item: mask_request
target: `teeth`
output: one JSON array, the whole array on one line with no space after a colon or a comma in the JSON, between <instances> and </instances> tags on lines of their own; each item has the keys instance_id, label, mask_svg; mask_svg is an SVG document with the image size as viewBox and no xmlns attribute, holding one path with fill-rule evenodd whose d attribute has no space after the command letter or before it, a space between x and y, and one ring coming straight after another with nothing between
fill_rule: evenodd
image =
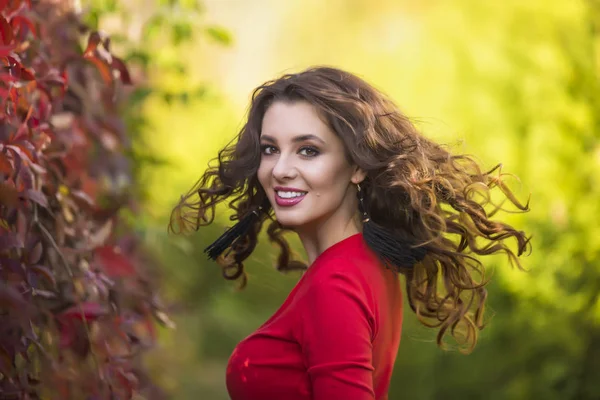
<instances>
[{"instance_id":1,"label":"teeth","mask_svg":"<svg viewBox=\"0 0 600 400\"><path fill-rule=\"evenodd\" d=\"M302 196L306 194L305 192L292 192L276 191L277 195L282 198L291 198L298 197Z\"/></svg>"}]
</instances>

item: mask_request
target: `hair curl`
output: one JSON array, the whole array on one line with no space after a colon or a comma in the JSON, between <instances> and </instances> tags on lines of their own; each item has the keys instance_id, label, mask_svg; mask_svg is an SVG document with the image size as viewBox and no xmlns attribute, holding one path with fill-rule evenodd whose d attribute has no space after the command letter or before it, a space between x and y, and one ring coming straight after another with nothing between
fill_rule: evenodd
<instances>
[{"instance_id":1,"label":"hair curl","mask_svg":"<svg viewBox=\"0 0 600 400\"><path fill-rule=\"evenodd\" d=\"M528 202L522 205L505 184L501 164L485 172L471 156L452 154L443 147L424 137L407 117L402 114L390 99L355 75L331 67L315 67L296 74L288 74L259 86L253 93L246 123L235 138L217 155L217 165L211 165L198 181L173 210L169 227L172 232L186 232L213 223L216 205L227 200L234 213L230 219L235 222L260 205L265 210L247 236L235 243L228 255L218 260L226 279L241 279L242 288L246 283L243 262L254 250L263 224L267 219L271 220L267 230L269 240L281 247L276 268L282 271L307 267L303 263L290 259L291 250L283 234L285 230L273 217L273 211L257 178L260 156L259 140L263 116L274 101L305 101L313 105L332 129L344 142L348 158L366 172L366 179L361 185L365 190L370 218L377 223L426 247L428 252L424 260L411 267L398 267L399 272L405 275L406 291L410 307L425 326L438 328L437 343L444 348L443 338L449 331L465 352L472 351L477 341L477 333L484 327L483 316L487 281L483 265L476 256L506 253L512 265L522 268L518 258L530 247L529 238L506 223L491 219L508 199L519 211L528 211ZM497 188L503 200L498 204L492 200L491 190ZM507 246L506 241L512 238L516 240L516 253Z\"/></svg>"}]
</instances>

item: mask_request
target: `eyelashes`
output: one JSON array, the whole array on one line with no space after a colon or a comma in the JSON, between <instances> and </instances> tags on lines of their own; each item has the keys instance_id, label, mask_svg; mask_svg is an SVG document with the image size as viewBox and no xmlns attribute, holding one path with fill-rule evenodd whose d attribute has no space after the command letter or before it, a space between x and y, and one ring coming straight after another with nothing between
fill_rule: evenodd
<instances>
[{"instance_id":1,"label":"eyelashes","mask_svg":"<svg viewBox=\"0 0 600 400\"><path fill-rule=\"evenodd\" d=\"M304 146L300 148L300 153L304 152L305 154L301 154L302 155L306 157L315 157L320 154L319 150L316 148L312 146ZM308 151L308 154L306 154L307 153Z\"/></svg>"},{"instance_id":2,"label":"eyelashes","mask_svg":"<svg viewBox=\"0 0 600 400\"><path fill-rule=\"evenodd\" d=\"M312 146L302 146L297 152L302 156L308 158L312 158L317 156L321 153L316 147ZM265 144L261 146L261 154L267 156L274 154L279 150L276 147L272 145Z\"/></svg>"},{"instance_id":3,"label":"eyelashes","mask_svg":"<svg viewBox=\"0 0 600 400\"><path fill-rule=\"evenodd\" d=\"M266 155L272 155L275 148L273 146L269 145L262 145L260 146L261 152L261 154Z\"/></svg>"}]
</instances>

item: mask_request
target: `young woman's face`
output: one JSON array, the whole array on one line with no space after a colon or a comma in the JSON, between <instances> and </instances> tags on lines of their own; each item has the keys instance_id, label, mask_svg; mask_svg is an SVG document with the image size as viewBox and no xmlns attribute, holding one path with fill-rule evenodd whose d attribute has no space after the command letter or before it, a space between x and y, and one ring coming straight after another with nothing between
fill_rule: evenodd
<instances>
[{"instance_id":1,"label":"young woman's face","mask_svg":"<svg viewBox=\"0 0 600 400\"><path fill-rule=\"evenodd\" d=\"M258 172L258 178L268 197L278 221L285 227L299 229L323 228L348 223L347 219L355 215L357 207L356 195L352 184L362 180L362 172L350 164L346 157L343 142L320 118L315 108L307 102L274 102L265 113L263 120L260 140L261 146L261 160Z\"/></svg>"}]
</instances>

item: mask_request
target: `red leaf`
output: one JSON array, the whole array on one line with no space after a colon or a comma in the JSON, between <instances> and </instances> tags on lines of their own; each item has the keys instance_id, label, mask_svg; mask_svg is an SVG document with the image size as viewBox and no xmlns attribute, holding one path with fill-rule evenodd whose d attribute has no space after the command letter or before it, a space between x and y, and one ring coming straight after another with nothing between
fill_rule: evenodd
<instances>
[{"instance_id":1,"label":"red leaf","mask_svg":"<svg viewBox=\"0 0 600 400\"><path fill-rule=\"evenodd\" d=\"M3 308L10 308L21 311L22 308L24 312L29 306L20 293L14 288L0 281L0 305Z\"/></svg>"},{"instance_id":2,"label":"red leaf","mask_svg":"<svg viewBox=\"0 0 600 400\"><path fill-rule=\"evenodd\" d=\"M131 372L126 372L120 369L116 373L116 378L120 381L123 391L122 396L127 399L132 399L134 390L136 390L139 383L137 377Z\"/></svg>"},{"instance_id":3,"label":"red leaf","mask_svg":"<svg viewBox=\"0 0 600 400\"><path fill-rule=\"evenodd\" d=\"M31 9L31 2L30 0L26 0L26 3L23 2L23 0L13 0L8 2L8 4L7 8L4 13L5 15L10 16L17 14L22 10L24 10L28 8Z\"/></svg>"},{"instance_id":4,"label":"red leaf","mask_svg":"<svg viewBox=\"0 0 600 400\"><path fill-rule=\"evenodd\" d=\"M3 251L14 248L23 248L24 246L23 242L15 233L11 232L2 232L0 235L0 251Z\"/></svg>"},{"instance_id":5,"label":"red leaf","mask_svg":"<svg viewBox=\"0 0 600 400\"><path fill-rule=\"evenodd\" d=\"M0 265L5 269L12 272L13 273L19 275L19 276L24 275L24 269L20 260L15 260L17 259L6 257L0 257ZM0 236L5 234L1 233Z\"/></svg>"},{"instance_id":6,"label":"red leaf","mask_svg":"<svg viewBox=\"0 0 600 400\"><path fill-rule=\"evenodd\" d=\"M71 190L71 195L74 201L80 208L84 208L88 211L94 211L96 206L94 201L88 194L81 190Z\"/></svg>"},{"instance_id":7,"label":"red leaf","mask_svg":"<svg viewBox=\"0 0 600 400\"><path fill-rule=\"evenodd\" d=\"M10 208L18 206L18 192L15 186L6 182L0 182L0 204Z\"/></svg>"},{"instance_id":8,"label":"red leaf","mask_svg":"<svg viewBox=\"0 0 600 400\"><path fill-rule=\"evenodd\" d=\"M18 102L18 93L17 88L13 86L10 91L10 97L12 101L13 105L13 113L16 114L16 109Z\"/></svg>"},{"instance_id":9,"label":"red leaf","mask_svg":"<svg viewBox=\"0 0 600 400\"><path fill-rule=\"evenodd\" d=\"M59 344L61 348L69 348L76 354L82 358L86 357L90 350L90 344L84 324L80 321L72 320L68 320L65 322L60 322L59 326L60 332L60 342Z\"/></svg>"},{"instance_id":10,"label":"red leaf","mask_svg":"<svg viewBox=\"0 0 600 400\"><path fill-rule=\"evenodd\" d=\"M15 82L19 80L14 76L10 74L4 73L0 73L0 81L5 83L10 82Z\"/></svg>"},{"instance_id":11,"label":"red leaf","mask_svg":"<svg viewBox=\"0 0 600 400\"><path fill-rule=\"evenodd\" d=\"M7 145L6 148L10 150L14 153L15 157L17 154L21 159L25 159L31 162L35 161L34 160L34 157L31 151L23 146L19 144L15 145Z\"/></svg>"},{"instance_id":12,"label":"red leaf","mask_svg":"<svg viewBox=\"0 0 600 400\"><path fill-rule=\"evenodd\" d=\"M47 197L41 192L37 190L33 189L26 189L22 196L40 205L45 208L48 208L49 204L48 203Z\"/></svg>"},{"instance_id":13,"label":"red leaf","mask_svg":"<svg viewBox=\"0 0 600 400\"><path fill-rule=\"evenodd\" d=\"M29 158L33 160L33 154L30 154L30 150L33 150L33 146L30 145L27 140L25 140L28 136L29 131L27 121L29 118L34 107L30 107L26 120L22 123L20 125L17 131L14 135L11 135L10 142L16 146L27 152L28 156L31 155ZM21 143L13 143L19 141Z\"/></svg>"},{"instance_id":14,"label":"red leaf","mask_svg":"<svg viewBox=\"0 0 600 400\"><path fill-rule=\"evenodd\" d=\"M6 11L5 10L8 5L10 0L0 0L0 12Z\"/></svg>"},{"instance_id":15,"label":"red leaf","mask_svg":"<svg viewBox=\"0 0 600 400\"><path fill-rule=\"evenodd\" d=\"M70 321L81 321L85 318L86 321L93 321L97 319L102 316L107 315L108 313L105 307L98 303L92 302L86 302L71 307L56 316L59 321L64 323Z\"/></svg>"},{"instance_id":16,"label":"red leaf","mask_svg":"<svg viewBox=\"0 0 600 400\"><path fill-rule=\"evenodd\" d=\"M16 230L16 234L21 242L25 244L29 229L29 215L25 214L26 213L20 210L17 213Z\"/></svg>"},{"instance_id":17,"label":"red leaf","mask_svg":"<svg viewBox=\"0 0 600 400\"><path fill-rule=\"evenodd\" d=\"M15 50L17 46L16 44L11 44L13 45L4 46L6 45L0 45L0 57L5 57L10 55Z\"/></svg>"},{"instance_id":18,"label":"red leaf","mask_svg":"<svg viewBox=\"0 0 600 400\"><path fill-rule=\"evenodd\" d=\"M125 64L120 58L116 57L113 56L112 67L114 69L118 70L120 74L120 78L123 83L127 85L131 85L132 81L128 70L126 65Z\"/></svg>"},{"instance_id":19,"label":"red leaf","mask_svg":"<svg viewBox=\"0 0 600 400\"><path fill-rule=\"evenodd\" d=\"M66 83L67 85L66 73L60 74L57 69L52 69L44 78L38 79L38 86L41 82L45 86L50 86L54 87L58 86L61 90L63 95L66 90Z\"/></svg>"},{"instance_id":20,"label":"red leaf","mask_svg":"<svg viewBox=\"0 0 600 400\"><path fill-rule=\"evenodd\" d=\"M16 59L19 58L16 54L13 58L13 56L7 56L7 62L8 60L7 66L10 67L18 66L21 67L21 62ZM15 58L16 57L18 58Z\"/></svg>"},{"instance_id":21,"label":"red leaf","mask_svg":"<svg viewBox=\"0 0 600 400\"><path fill-rule=\"evenodd\" d=\"M1 373L5 376L11 376L14 365L12 357L4 350L3 346L0 346L0 373Z\"/></svg>"},{"instance_id":22,"label":"red leaf","mask_svg":"<svg viewBox=\"0 0 600 400\"><path fill-rule=\"evenodd\" d=\"M31 71L25 68L21 67L20 72L20 77L23 81L24 80L30 81L35 80L35 77Z\"/></svg>"},{"instance_id":23,"label":"red leaf","mask_svg":"<svg viewBox=\"0 0 600 400\"><path fill-rule=\"evenodd\" d=\"M4 152L0 152L0 172L4 173L5 175L9 176L12 174L13 170L12 164Z\"/></svg>"},{"instance_id":24,"label":"red leaf","mask_svg":"<svg viewBox=\"0 0 600 400\"><path fill-rule=\"evenodd\" d=\"M93 57L93 55L96 50L102 39L99 33L97 32L92 32L90 35L86 49L84 52L84 57Z\"/></svg>"},{"instance_id":25,"label":"red leaf","mask_svg":"<svg viewBox=\"0 0 600 400\"><path fill-rule=\"evenodd\" d=\"M39 241L27 252L26 256L27 260L27 264L31 265L36 264L40 261L42 254L43 250L43 246L41 241Z\"/></svg>"},{"instance_id":26,"label":"red leaf","mask_svg":"<svg viewBox=\"0 0 600 400\"><path fill-rule=\"evenodd\" d=\"M27 28L35 37L36 35L36 31L35 27L31 21L27 18L23 16L19 15L12 17L11 24L13 28L19 27L18 28L21 35L22 39L27 32L25 28Z\"/></svg>"},{"instance_id":27,"label":"red leaf","mask_svg":"<svg viewBox=\"0 0 600 400\"><path fill-rule=\"evenodd\" d=\"M125 277L132 276L136 274L135 268L131 260L124 255L113 246L104 246L96 249L94 251L96 259L103 268L104 272L110 277Z\"/></svg>"},{"instance_id":28,"label":"red leaf","mask_svg":"<svg viewBox=\"0 0 600 400\"><path fill-rule=\"evenodd\" d=\"M28 163L24 163L18 170L15 184L18 191L22 193L29 189L33 189L34 182L33 181L33 174L30 167L26 164Z\"/></svg>"},{"instance_id":29,"label":"red leaf","mask_svg":"<svg viewBox=\"0 0 600 400\"><path fill-rule=\"evenodd\" d=\"M10 45L13 40L13 32L12 28L8 22L4 17L4 16L0 14L0 43L4 45Z\"/></svg>"},{"instance_id":30,"label":"red leaf","mask_svg":"<svg viewBox=\"0 0 600 400\"><path fill-rule=\"evenodd\" d=\"M100 73L101 76L106 83L111 83L112 81L112 74L111 70L108 65L96 57L92 56L88 57L86 57L86 59L94 64Z\"/></svg>"},{"instance_id":31,"label":"red leaf","mask_svg":"<svg viewBox=\"0 0 600 400\"><path fill-rule=\"evenodd\" d=\"M70 323L72 324L63 324L60 328L60 347L63 348L67 348L67 347L71 346L75 339L76 335L75 331L74 324Z\"/></svg>"},{"instance_id":32,"label":"red leaf","mask_svg":"<svg viewBox=\"0 0 600 400\"><path fill-rule=\"evenodd\" d=\"M42 278L47 282L53 287L56 287L56 281L54 275L51 270L47 267L41 265L37 265L30 268L30 271L36 275L37 276Z\"/></svg>"}]
</instances>

